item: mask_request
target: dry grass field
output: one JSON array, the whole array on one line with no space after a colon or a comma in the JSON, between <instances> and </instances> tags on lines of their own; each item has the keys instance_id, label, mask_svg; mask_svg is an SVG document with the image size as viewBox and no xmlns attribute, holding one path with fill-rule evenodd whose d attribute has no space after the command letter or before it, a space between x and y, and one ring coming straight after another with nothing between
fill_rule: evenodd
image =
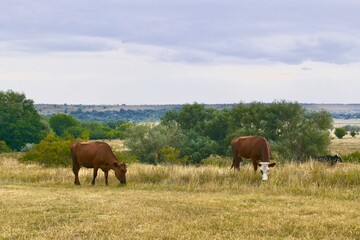
<instances>
[{"instance_id":1,"label":"dry grass field","mask_svg":"<svg viewBox=\"0 0 360 240\"><path fill-rule=\"evenodd\" d=\"M333 154L341 154L339 155L348 154L356 151L360 151L360 136L358 135L354 138L349 135L345 135L343 139L339 139L335 137L332 141L330 147L332 155Z\"/></svg>"},{"instance_id":2,"label":"dry grass field","mask_svg":"<svg viewBox=\"0 0 360 240\"><path fill-rule=\"evenodd\" d=\"M356 151L360 151L360 135L356 135L355 139L348 134L341 139L336 138L333 134L333 138L330 146L331 154L340 154L340 155L344 154L348 154ZM346 125L359 126L360 126L360 119L336 119L334 122L334 127L342 127Z\"/></svg>"},{"instance_id":3,"label":"dry grass field","mask_svg":"<svg viewBox=\"0 0 360 240\"><path fill-rule=\"evenodd\" d=\"M109 174L110 185L105 187L103 174L99 173L96 185L91 187L92 171L85 169L80 170L81 186L74 186L71 168L46 168L36 165L27 165L18 163L16 155L2 154L0 158L0 239L360 239L360 165L344 163L331 167L323 164L311 162L300 164L295 163L279 164L272 170L269 182L262 182L258 172L255 176L249 164L242 166L241 171L235 173L226 168L210 166L194 167L172 166L152 166L141 164L131 164L128 169L128 182L126 186L119 185L113 173Z\"/></svg>"},{"instance_id":4,"label":"dry grass field","mask_svg":"<svg viewBox=\"0 0 360 240\"><path fill-rule=\"evenodd\" d=\"M255 174L249 164L242 166L240 172L235 173L227 168L211 166L192 167L174 166L153 166L141 164L131 164L128 169L128 184L124 186L118 183L112 171L109 175L110 186L105 186L103 174L100 170L95 187L91 186L92 170L80 169L81 187L73 185L74 178L70 168L45 168L38 165L21 164L17 161L19 154L1 154L0 159L0 239L360 239L360 164L340 163L333 167L316 162L279 164L271 171L270 182L261 182L259 173ZM360 151L360 137L354 138L347 136L343 139L333 139L330 148L332 153L346 154L355 151ZM123 141L113 140L108 143L117 151L124 150ZM334 123L341 127L345 123Z\"/></svg>"}]
</instances>

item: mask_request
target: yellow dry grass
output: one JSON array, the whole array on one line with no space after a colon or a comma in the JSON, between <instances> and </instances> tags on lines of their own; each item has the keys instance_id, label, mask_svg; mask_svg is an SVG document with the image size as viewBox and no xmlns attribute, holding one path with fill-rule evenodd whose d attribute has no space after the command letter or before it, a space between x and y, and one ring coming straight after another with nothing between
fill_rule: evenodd
<instances>
[{"instance_id":1,"label":"yellow dry grass","mask_svg":"<svg viewBox=\"0 0 360 240\"><path fill-rule=\"evenodd\" d=\"M342 138L344 139L339 139L335 137L332 140L330 145L330 149L332 154L336 154L336 153L341 155L344 154L348 154L356 151L360 151L360 135L356 135L356 137L354 138L349 135L347 135Z\"/></svg>"},{"instance_id":2,"label":"yellow dry grass","mask_svg":"<svg viewBox=\"0 0 360 240\"><path fill-rule=\"evenodd\" d=\"M82 183L81 187L73 185L73 175L70 168L44 168L37 165L25 165L17 162L17 156L3 154L0 158L0 239L360 239L360 207L359 203L360 165L354 164L340 164L333 167L313 162L302 164L281 164L272 169L270 182L262 182L249 165L242 166L241 171L235 173L226 168L213 167L153 166L141 164L131 164L128 170L128 183L125 187L118 184L113 173L109 174L110 185L105 187L103 174L99 173L96 186L91 186L92 170L81 170L80 179Z\"/></svg>"}]
</instances>

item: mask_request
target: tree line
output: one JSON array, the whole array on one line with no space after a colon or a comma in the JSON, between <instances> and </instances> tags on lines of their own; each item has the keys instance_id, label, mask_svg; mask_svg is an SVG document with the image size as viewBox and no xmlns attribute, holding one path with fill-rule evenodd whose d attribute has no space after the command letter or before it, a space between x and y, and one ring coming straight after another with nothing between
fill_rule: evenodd
<instances>
[{"instance_id":1,"label":"tree line","mask_svg":"<svg viewBox=\"0 0 360 240\"><path fill-rule=\"evenodd\" d=\"M47 148L52 144L65 147L76 139L86 140L93 139L124 139L126 148L130 150L121 156L149 163L175 163L198 164L211 155L230 156L230 142L233 137L245 135L259 135L267 138L271 145L273 158L288 160L301 160L314 156L328 153L328 147L330 143L330 130L333 126L331 114L325 111L315 112L307 111L297 102L278 101L268 104L253 102L249 104L239 103L230 108L220 109L208 108L203 104L196 103L183 105L181 109L165 111L159 123L143 123L137 124L125 121L103 122L84 122L66 114L56 114L48 118L40 116L35 109L32 100L26 99L24 94L11 91L0 92L0 149L19 151L30 143L40 146L34 148L38 150L46 148L50 151L57 152ZM47 157L43 162L51 161L51 157ZM33 155L32 159L40 157ZM69 150L63 150L64 154Z\"/></svg>"}]
</instances>

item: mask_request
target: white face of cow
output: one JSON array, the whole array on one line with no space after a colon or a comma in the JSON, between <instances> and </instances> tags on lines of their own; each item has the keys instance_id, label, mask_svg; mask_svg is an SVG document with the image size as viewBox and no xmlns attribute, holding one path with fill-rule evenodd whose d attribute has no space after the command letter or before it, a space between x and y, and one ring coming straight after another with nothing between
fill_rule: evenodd
<instances>
[{"instance_id":1,"label":"white face of cow","mask_svg":"<svg viewBox=\"0 0 360 240\"><path fill-rule=\"evenodd\" d=\"M259 162L258 164L260 168L261 176L262 174L262 179L263 181L267 181L269 177L270 169L271 167L275 166L275 163L263 162Z\"/></svg>"}]
</instances>

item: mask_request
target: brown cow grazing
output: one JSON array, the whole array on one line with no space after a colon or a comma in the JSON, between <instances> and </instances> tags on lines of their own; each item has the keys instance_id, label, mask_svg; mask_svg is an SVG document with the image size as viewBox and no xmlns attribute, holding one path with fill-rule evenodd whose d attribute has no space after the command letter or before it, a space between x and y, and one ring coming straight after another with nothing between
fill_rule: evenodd
<instances>
[{"instance_id":1,"label":"brown cow grazing","mask_svg":"<svg viewBox=\"0 0 360 240\"><path fill-rule=\"evenodd\" d=\"M75 175L75 179L74 183L79 186L80 184L78 173L82 165L87 168L93 168L93 177L92 184L95 185L95 180L97 176L97 172L99 168L102 169L105 175L105 184L108 185L108 170L113 169L117 178L122 184L126 183L126 177L127 167L125 163L121 163L114 155L111 148L107 143L103 142L74 142L71 146L71 154L73 161L73 171Z\"/></svg>"},{"instance_id":2,"label":"brown cow grazing","mask_svg":"<svg viewBox=\"0 0 360 240\"><path fill-rule=\"evenodd\" d=\"M270 163L270 152L271 154L270 145L264 137L256 136L243 136L235 138L231 141L231 146L233 154L233 162L231 168L234 168L234 170L240 170L240 162L242 158L251 159L254 167L254 171L257 171L258 166L262 167L261 168L262 180L268 180L269 173L270 167L276 166L276 163Z\"/></svg>"}]
</instances>

